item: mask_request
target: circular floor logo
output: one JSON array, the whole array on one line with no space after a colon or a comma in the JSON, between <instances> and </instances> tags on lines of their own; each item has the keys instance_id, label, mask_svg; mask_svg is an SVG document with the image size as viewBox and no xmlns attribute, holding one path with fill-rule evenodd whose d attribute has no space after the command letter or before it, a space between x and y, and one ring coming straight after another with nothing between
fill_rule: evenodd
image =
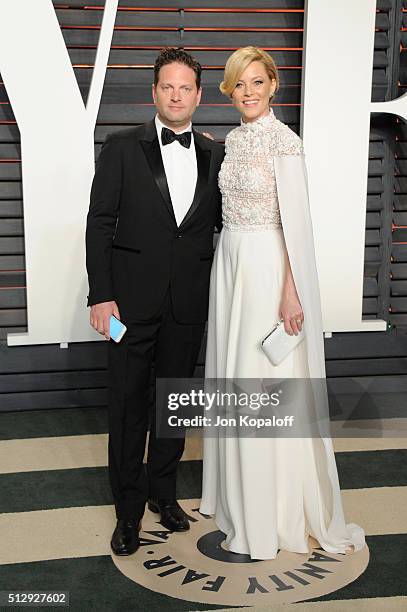
<instances>
[{"instance_id":1,"label":"circular floor logo","mask_svg":"<svg viewBox=\"0 0 407 612\"><path fill-rule=\"evenodd\" d=\"M139 551L128 557L112 556L114 563L125 576L150 590L188 601L213 604L243 606L298 602L336 591L357 578L366 569L369 559L369 552L366 545L361 551L344 555L329 553L319 548L317 542L310 537L310 552L305 554L279 551L275 560L254 561L248 556L228 552L223 546L224 534L218 530L212 518L199 514L199 500L184 500L180 503L190 517L191 529L183 533L174 533L163 528L157 520L157 515L147 510L143 518Z\"/></svg>"}]
</instances>

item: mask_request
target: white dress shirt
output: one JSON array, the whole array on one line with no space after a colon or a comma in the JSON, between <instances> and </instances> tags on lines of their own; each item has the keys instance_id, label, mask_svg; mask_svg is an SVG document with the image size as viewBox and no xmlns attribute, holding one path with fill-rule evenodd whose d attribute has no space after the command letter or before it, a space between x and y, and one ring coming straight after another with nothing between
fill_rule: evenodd
<instances>
[{"instance_id":1,"label":"white dress shirt","mask_svg":"<svg viewBox=\"0 0 407 612\"><path fill-rule=\"evenodd\" d=\"M175 217L178 226L180 225L192 203L195 191L197 179L197 163L193 132L191 135L191 144L189 148L184 147L177 140L164 146L161 141L161 131L163 127L169 127L164 125L156 114L155 121L161 152L165 172ZM192 131L192 123L186 128L179 133Z\"/></svg>"}]
</instances>

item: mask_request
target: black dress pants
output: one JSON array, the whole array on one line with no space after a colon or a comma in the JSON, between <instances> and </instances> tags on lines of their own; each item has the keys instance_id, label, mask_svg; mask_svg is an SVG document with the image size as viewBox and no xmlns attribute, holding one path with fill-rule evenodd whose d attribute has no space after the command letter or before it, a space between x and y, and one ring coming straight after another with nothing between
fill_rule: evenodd
<instances>
[{"instance_id":1,"label":"black dress pants","mask_svg":"<svg viewBox=\"0 0 407 612\"><path fill-rule=\"evenodd\" d=\"M158 313L146 322L123 317L127 330L119 344L110 339L108 346L108 365L109 477L118 519L141 519L147 498L161 499L176 498L176 471L185 446L185 438L164 439L156 437L154 395L151 388L151 370L153 366L153 386L155 390L155 378L189 378L193 375L203 335L205 324L192 325L179 323L174 319L170 291L168 291ZM151 418L147 465L147 472L142 465L149 422L149 414Z\"/></svg>"}]
</instances>

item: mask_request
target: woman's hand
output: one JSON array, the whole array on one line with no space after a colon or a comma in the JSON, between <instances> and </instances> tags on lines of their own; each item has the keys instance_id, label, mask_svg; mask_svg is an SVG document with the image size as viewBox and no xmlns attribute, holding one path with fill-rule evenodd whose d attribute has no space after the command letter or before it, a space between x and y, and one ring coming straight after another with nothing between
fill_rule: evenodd
<instances>
[{"instance_id":1,"label":"woman's hand","mask_svg":"<svg viewBox=\"0 0 407 612\"><path fill-rule=\"evenodd\" d=\"M290 335L297 334L301 331L304 317L301 305L295 287L290 289L285 291L284 290L280 306L279 317L284 320L284 327L286 332Z\"/></svg>"},{"instance_id":2,"label":"woman's hand","mask_svg":"<svg viewBox=\"0 0 407 612\"><path fill-rule=\"evenodd\" d=\"M279 313L279 318L284 320L284 327L287 334L292 335L297 335L301 331L304 318L303 312L296 288L286 247L284 247L285 257L285 275Z\"/></svg>"}]
</instances>

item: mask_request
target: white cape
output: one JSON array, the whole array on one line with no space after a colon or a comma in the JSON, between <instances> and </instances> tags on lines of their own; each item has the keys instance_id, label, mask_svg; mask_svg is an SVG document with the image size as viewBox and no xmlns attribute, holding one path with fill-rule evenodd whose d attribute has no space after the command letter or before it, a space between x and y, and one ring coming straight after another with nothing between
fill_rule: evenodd
<instances>
[{"instance_id":1,"label":"white cape","mask_svg":"<svg viewBox=\"0 0 407 612\"><path fill-rule=\"evenodd\" d=\"M308 179L304 153L295 155L274 155L274 165L280 212L286 246L289 257L295 284L304 314L304 323L305 339L307 346L309 373L311 378L325 378L325 365L321 303L315 255L314 239L310 211L308 189Z\"/></svg>"},{"instance_id":2,"label":"white cape","mask_svg":"<svg viewBox=\"0 0 407 612\"><path fill-rule=\"evenodd\" d=\"M338 535L342 533L344 545L350 539L356 550L360 550L365 544L364 531L357 525L352 523L345 526L337 469L332 442L329 431L329 408L326 379L322 313L312 223L309 203L308 178L304 153L291 155L274 155L274 165L281 219L287 251L295 284L304 315L304 329L309 371L314 398L315 416L318 420L320 435L323 442L325 455L319 457L319 467L325 472L325 467L331 483L331 499L326 501L331 518L326 535L327 541L338 541ZM315 439L315 449L319 448Z\"/></svg>"}]
</instances>

